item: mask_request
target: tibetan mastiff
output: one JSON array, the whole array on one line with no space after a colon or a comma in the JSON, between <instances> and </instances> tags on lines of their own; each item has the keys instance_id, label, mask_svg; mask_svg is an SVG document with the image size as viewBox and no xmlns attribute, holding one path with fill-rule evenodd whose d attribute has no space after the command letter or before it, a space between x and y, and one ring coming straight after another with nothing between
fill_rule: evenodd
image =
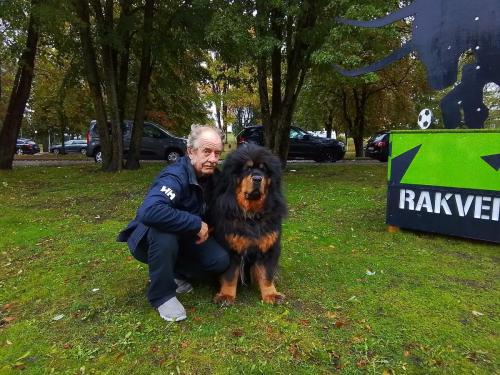
<instances>
[{"instance_id":1,"label":"tibetan mastiff","mask_svg":"<svg viewBox=\"0 0 500 375\"><path fill-rule=\"evenodd\" d=\"M214 298L214 302L221 305L229 305L234 303L239 279L244 283L249 278L260 287L262 299L265 303L280 303L284 301L284 295L278 292L274 284L274 280L280 254L281 224L287 213L286 203L281 188L281 176L282 172L280 160L264 147L248 144L232 152L224 162L223 169L216 187L211 210L211 221L215 237L230 253L230 266L220 279L220 290Z\"/></svg>"}]
</instances>

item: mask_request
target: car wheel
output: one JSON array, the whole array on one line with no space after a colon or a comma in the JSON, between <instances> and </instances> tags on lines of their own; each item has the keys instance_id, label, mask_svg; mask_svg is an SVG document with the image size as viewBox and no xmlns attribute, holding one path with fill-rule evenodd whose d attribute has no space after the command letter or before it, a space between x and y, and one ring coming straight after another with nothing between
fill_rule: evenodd
<instances>
[{"instance_id":1,"label":"car wheel","mask_svg":"<svg viewBox=\"0 0 500 375\"><path fill-rule=\"evenodd\" d=\"M87 149L86 148L82 148L80 151L81 154L85 156L86 155Z\"/></svg>"},{"instance_id":2,"label":"car wheel","mask_svg":"<svg viewBox=\"0 0 500 375\"><path fill-rule=\"evenodd\" d=\"M179 151L175 150L168 150L166 156L166 158L169 163L173 163L177 161L181 156L181 154Z\"/></svg>"},{"instance_id":3,"label":"car wheel","mask_svg":"<svg viewBox=\"0 0 500 375\"><path fill-rule=\"evenodd\" d=\"M57 148L53 150L53 153L57 155L60 153L60 150Z\"/></svg>"},{"instance_id":4,"label":"car wheel","mask_svg":"<svg viewBox=\"0 0 500 375\"><path fill-rule=\"evenodd\" d=\"M95 162L98 163L102 163L102 152L99 150L95 153L94 158Z\"/></svg>"},{"instance_id":5,"label":"car wheel","mask_svg":"<svg viewBox=\"0 0 500 375\"><path fill-rule=\"evenodd\" d=\"M16 154L19 155L23 155L23 150L20 148L16 150Z\"/></svg>"}]
</instances>

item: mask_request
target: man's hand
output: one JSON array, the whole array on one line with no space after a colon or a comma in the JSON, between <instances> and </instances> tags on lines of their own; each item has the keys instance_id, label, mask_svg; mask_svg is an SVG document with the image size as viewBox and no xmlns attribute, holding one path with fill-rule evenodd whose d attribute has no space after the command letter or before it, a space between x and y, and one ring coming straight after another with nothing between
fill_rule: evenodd
<instances>
[{"instance_id":1,"label":"man's hand","mask_svg":"<svg viewBox=\"0 0 500 375\"><path fill-rule=\"evenodd\" d=\"M201 229L200 230L197 234L198 239L196 242L196 244L200 244L207 240L209 235L209 231L208 226L205 222L202 221Z\"/></svg>"}]
</instances>

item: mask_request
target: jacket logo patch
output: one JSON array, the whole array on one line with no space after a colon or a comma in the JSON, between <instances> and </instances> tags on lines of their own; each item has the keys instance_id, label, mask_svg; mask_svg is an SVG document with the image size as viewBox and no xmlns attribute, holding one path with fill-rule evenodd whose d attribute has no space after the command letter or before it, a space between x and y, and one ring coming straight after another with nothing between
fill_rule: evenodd
<instances>
[{"instance_id":1,"label":"jacket logo patch","mask_svg":"<svg viewBox=\"0 0 500 375\"><path fill-rule=\"evenodd\" d=\"M164 193L170 200L172 200L174 199L176 195L171 188L167 188L166 186L163 186L160 191Z\"/></svg>"}]
</instances>

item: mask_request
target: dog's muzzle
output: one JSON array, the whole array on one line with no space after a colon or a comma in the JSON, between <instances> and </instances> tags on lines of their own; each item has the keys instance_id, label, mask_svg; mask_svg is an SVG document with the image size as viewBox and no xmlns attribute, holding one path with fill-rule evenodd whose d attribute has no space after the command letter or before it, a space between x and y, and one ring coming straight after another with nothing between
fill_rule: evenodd
<instances>
[{"instance_id":1,"label":"dog's muzzle","mask_svg":"<svg viewBox=\"0 0 500 375\"><path fill-rule=\"evenodd\" d=\"M256 200L260 199L262 194L261 190L261 186L263 181L263 176L259 175L253 175L251 176L252 186L252 190L249 192L245 193L245 198L249 200Z\"/></svg>"}]
</instances>

